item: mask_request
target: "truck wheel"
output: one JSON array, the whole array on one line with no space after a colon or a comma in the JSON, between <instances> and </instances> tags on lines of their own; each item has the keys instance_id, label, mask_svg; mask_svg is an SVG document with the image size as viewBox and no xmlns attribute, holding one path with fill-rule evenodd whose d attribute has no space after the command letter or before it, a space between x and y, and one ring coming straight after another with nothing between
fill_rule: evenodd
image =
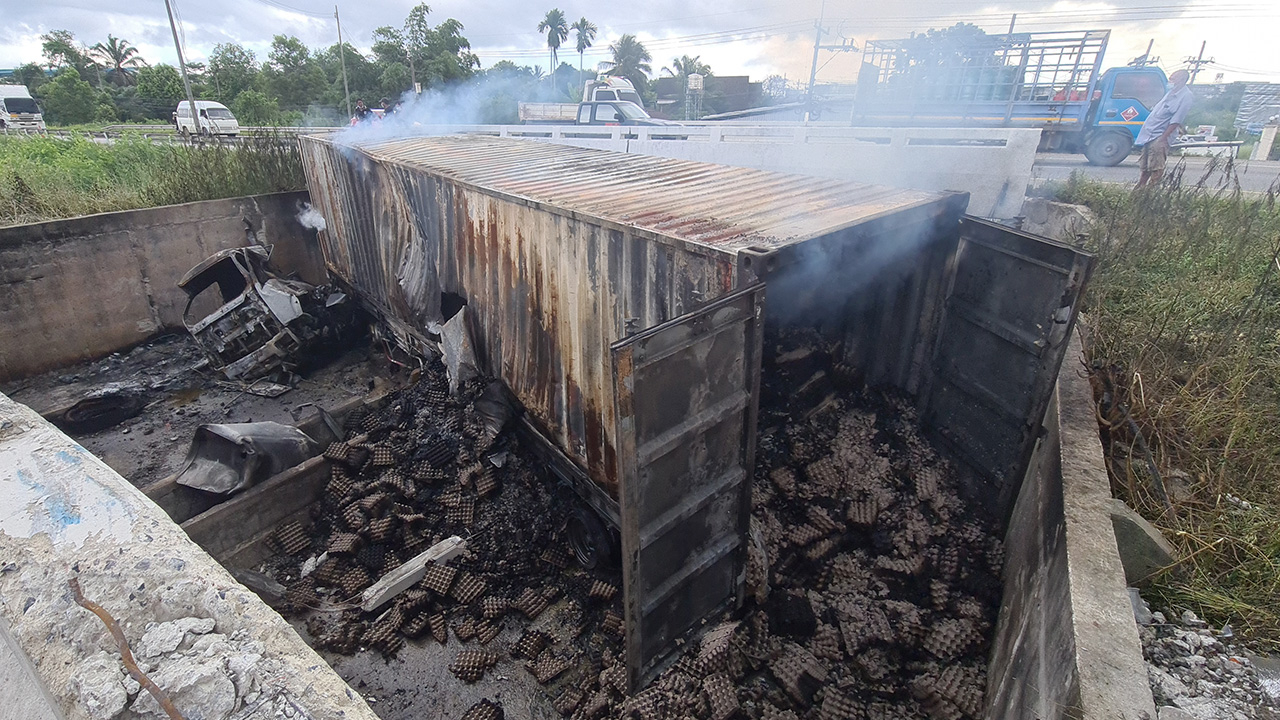
<instances>
[{"instance_id":1,"label":"truck wheel","mask_svg":"<svg viewBox=\"0 0 1280 720\"><path fill-rule=\"evenodd\" d=\"M1085 148L1084 153L1091 164L1108 167L1118 165L1129 153L1133 145L1132 137L1129 133L1113 132L1104 132L1089 139Z\"/></svg>"},{"instance_id":2,"label":"truck wheel","mask_svg":"<svg viewBox=\"0 0 1280 720\"><path fill-rule=\"evenodd\" d=\"M611 533L591 509L577 506L568 521L568 539L575 556L584 569L590 570L608 564L613 556L613 541Z\"/></svg>"}]
</instances>

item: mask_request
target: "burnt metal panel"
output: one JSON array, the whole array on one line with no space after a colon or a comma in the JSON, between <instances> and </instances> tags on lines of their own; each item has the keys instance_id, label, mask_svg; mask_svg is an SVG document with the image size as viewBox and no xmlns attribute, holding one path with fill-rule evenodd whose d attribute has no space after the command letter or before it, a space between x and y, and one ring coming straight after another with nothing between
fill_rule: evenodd
<instances>
[{"instance_id":1,"label":"burnt metal panel","mask_svg":"<svg viewBox=\"0 0 1280 720\"><path fill-rule=\"evenodd\" d=\"M617 498L613 388L606 353L613 342L676 317L737 288L739 247L780 247L913 208L932 208L956 196L872 187L860 184L506 139L463 137L412 138L346 147L329 136L301 138L304 167L315 206L329 222L321 237L328 267L411 348L430 347L440 315L440 293L454 293L466 301L476 323L477 347L484 369L507 382L542 432L611 497Z\"/></svg>"},{"instance_id":2,"label":"burnt metal panel","mask_svg":"<svg viewBox=\"0 0 1280 720\"><path fill-rule=\"evenodd\" d=\"M655 676L679 639L709 613L729 602L741 602L745 573L745 537L749 515L759 377L764 286L755 285L717 300L698 310L613 345L612 351L617 409L621 519L627 659L630 686L637 689Z\"/></svg>"},{"instance_id":3,"label":"burnt metal panel","mask_svg":"<svg viewBox=\"0 0 1280 720\"><path fill-rule=\"evenodd\" d=\"M925 404L925 421L947 440L952 449L982 473L992 485L984 490L990 509L1006 514L1025 470L1061 364L1092 265L1093 257L1072 247L967 216L961 221L960 235L934 359L933 378Z\"/></svg>"}]
</instances>

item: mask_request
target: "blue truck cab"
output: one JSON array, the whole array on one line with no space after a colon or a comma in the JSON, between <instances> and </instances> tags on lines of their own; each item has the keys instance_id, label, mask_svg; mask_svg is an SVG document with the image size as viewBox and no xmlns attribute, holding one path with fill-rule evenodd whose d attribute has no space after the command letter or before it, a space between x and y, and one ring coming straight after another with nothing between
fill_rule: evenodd
<instances>
[{"instance_id":1,"label":"blue truck cab","mask_svg":"<svg viewBox=\"0 0 1280 720\"><path fill-rule=\"evenodd\" d=\"M1161 69L1152 66L1111 68L1103 74L1097 85L1087 118L1089 133L1083 138L1084 146L1080 149L1095 165L1116 165L1131 151L1142 125L1150 112L1167 91L1167 77Z\"/></svg>"},{"instance_id":2,"label":"blue truck cab","mask_svg":"<svg viewBox=\"0 0 1280 720\"><path fill-rule=\"evenodd\" d=\"M1040 151L1082 152L1092 164L1116 165L1130 153L1145 118L1167 90L1167 78L1158 67L1139 65L1100 69L1110 30L954 36L944 34L918 35L903 39L868 41L864 47L852 117L853 125L964 127L1018 127L1041 128Z\"/></svg>"}]
</instances>

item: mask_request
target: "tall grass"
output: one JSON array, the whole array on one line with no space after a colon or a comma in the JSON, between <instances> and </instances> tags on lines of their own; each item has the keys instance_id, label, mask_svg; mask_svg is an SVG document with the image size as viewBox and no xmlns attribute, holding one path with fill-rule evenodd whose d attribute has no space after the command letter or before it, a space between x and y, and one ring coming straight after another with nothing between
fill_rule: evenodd
<instances>
[{"instance_id":1,"label":"tall grass","mask_svg":"<svg viewBox=\"0 0 1280 720\"><path fill-rule=\"evenodd\" d=\"M1099 260L1087 299L1090 362L1114 491L1165 531L1184 561L1154 579L1154 590L1169 607L1191 609L1216 623L1228 623L1265 645L1280 649L1280 410L1280 217L1276 188L1261 195L1241 193L1229 160L1191 179L1177 167L1159 187L1135 192L1074 177L1058 192L1060 199L1089 205L1100 216L1091 240Z\"/></svg>"},{"instance_id":2,"label":"tall grass","mask_svg":"<svg viewBox=\"0 0 1280 720\"><path fill-rule=\"evenodd\" d=\"M108 146L78 135L69 139L35 136L0 136L0 225L20 224L96 213L253 194L301 189L305 185L297 143L291 136L251 135L235 144L156 145L138 136L126 135Z\"/></svg>"}]
</instances>

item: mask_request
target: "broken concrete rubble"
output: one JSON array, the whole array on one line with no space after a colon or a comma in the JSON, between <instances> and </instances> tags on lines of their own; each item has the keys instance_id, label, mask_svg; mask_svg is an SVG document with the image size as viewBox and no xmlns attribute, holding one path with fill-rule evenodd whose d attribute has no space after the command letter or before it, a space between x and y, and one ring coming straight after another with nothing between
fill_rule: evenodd
<instances>
[{"instance_id":1,"label":"broken concrete rubble","mask_svg":"<svg viewBox=\"0 0 1280 720\"><path fill-rule=\"evenodd\" d=\"M1112 498L1109 508L1121 561L1124 567L1126 582L1131 585L1142 585L1150 582L1159 571L1173 565L1177 558L1177 552L1159 530L1120 500Z\"/></svg>"}]
</instances>

